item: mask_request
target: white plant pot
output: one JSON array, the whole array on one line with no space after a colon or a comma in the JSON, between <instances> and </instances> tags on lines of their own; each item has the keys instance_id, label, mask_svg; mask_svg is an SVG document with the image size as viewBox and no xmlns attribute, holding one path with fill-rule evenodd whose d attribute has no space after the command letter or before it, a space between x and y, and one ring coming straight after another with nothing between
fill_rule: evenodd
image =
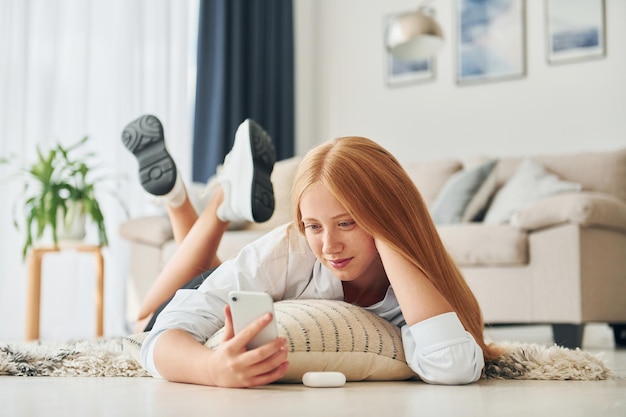
<instances>
[{"instance_id":1,"label":"white plant pot","mask_svg":"<svg viewBox=\"0 0 626 417\"><path fill-rule=\"evenodd\" d=\"M79 201L79 202L68 202L68 209L65 218L63 218L63 211L59 210L57 213L57 237L60 242L82 242L86 235L86 215L83 203Z\"/></svg>"}]
</instances>

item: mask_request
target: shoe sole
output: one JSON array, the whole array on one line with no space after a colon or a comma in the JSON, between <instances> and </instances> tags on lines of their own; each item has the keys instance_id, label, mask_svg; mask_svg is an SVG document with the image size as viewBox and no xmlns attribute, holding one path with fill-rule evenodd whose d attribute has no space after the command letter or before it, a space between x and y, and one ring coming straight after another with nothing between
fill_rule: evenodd
<instances>
[{"instance_id":1,"label":"shoe sole","mask_svg":"<svg viewBox=\"0 0 626 417\"><path fill-rule=\"evenodd\" d=\"M276 158L276 152L269 136L262 128L255 123L251 122L249 131L250 145L253 163L253 171L251 195L252 207L252 216L255 222L264 222L270 219L275 209L275 201L271 176Z\"/></svg>"},{"instance_id":2,"label":"shoe sole","mask_svg":"<svg viewBox=\"0 0 626 417\"><path fill-rule=\"evenodd\" d=\"M163 195L172 190L176 180L177 170L173 159L167 151L165 144L162 123L153 115L144 115L128 124L123 131L122 140L125 146L137 159L139 166L139 177L141 185L145 190L154 195Z\"/></svg>"}]
</instances>

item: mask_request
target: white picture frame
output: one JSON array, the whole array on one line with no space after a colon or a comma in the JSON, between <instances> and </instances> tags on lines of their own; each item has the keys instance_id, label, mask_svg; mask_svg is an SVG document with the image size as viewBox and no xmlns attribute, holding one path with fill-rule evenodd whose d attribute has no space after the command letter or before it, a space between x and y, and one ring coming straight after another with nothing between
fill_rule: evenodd
<instances>
[{"instance_id":1,"label":"white picture frame","mask_svg":"<svg viewBox=\"0 0 626 417\"><path fill-rule=\"evenodd\" d=\"M545 0L547 57L548 64L560 64L584 60L604 58L606 54L605 0Z\"/></svg>"}]
</instances>

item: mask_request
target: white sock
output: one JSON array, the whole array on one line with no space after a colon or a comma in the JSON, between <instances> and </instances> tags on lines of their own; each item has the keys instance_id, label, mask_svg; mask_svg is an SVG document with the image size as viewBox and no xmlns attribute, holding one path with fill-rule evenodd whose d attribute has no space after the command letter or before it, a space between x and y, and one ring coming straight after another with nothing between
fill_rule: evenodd
<instances>
[{"instance_id":1,"label":"white sock","mask_svg":"<svg viewBox=\"0 0 626 417\"><path fill-rule=\"evenodd\" d=\"M187 194L184 184L179 172L177 172L175 183L172 189L165 195L161 196L162 200L168 205L175 208L181 206L184 202L186 198Z\"/></svg>"}]
</instances>

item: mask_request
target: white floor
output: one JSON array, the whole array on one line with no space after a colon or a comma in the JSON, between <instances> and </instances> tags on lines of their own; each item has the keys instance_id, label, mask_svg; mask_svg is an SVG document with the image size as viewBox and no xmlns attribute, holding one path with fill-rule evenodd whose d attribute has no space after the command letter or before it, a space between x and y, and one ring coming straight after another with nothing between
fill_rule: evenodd
<instances>
[{"instance_id":1,"label":"white floor","mask_svg":"<svg viewBox=\"0 0 626 417\"><path fill-rule=\"evenodd\" d=\"M381 417L420 416L583 416L626 416L626 379L586 382L564 381L501 381L487 380L467 386L433 386L418 382L349 383L341 388L314 389L298 385L275 385L254 389L223 389L171 383L151 378L38 378L0 377L0 416L82 416L208 416L217 415L227 417L278 416L374 416ZM584 343L584 350L601 353L608 365L620 375L626 378L626 349L614 349L610 329L603 325L587 326ZM546 326L500 327L488 330L487 334L492 340L529 342L551 344L550 328Z\"/></svg>"}]
</instances>

